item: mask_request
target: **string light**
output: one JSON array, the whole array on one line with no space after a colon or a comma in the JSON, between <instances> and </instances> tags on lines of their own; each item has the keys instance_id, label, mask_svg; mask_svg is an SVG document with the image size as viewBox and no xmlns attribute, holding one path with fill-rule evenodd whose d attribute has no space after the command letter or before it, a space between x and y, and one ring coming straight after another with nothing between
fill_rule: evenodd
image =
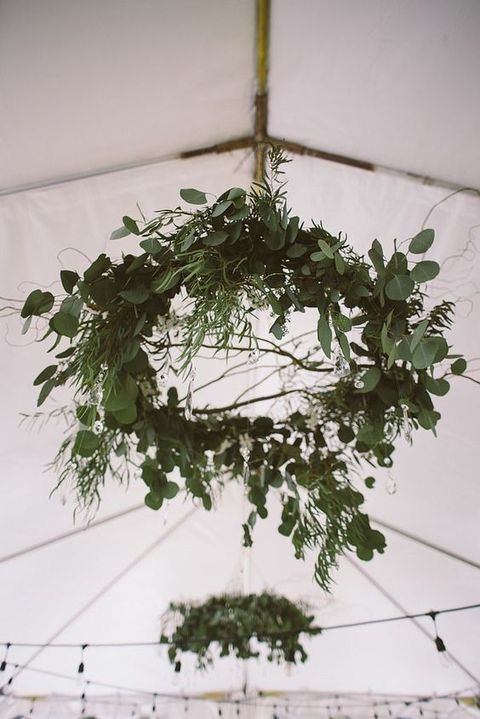
<instances>
[{"instance_id":1,"label":"string light","mask_svg":"<svg viewBox=\"0 0 480 719\"><path fill-rule=\"evenodd\" d=\"M7 642L5 646L5 653L2 661L0 665L0 672L4 672L7 666L7 659L9 650L11 646L11 643Z\"/></svg>"},{"instance_id":2,"label":"string light","mask_svg":"<svg viewBox=\"0 0 480 719\"><path fill-rule=\"evenodd\" d=\"M156 715L156 705L157 695L155 692L152 697L152 716L155 717Z\"/></svg>"},{"instance_id":3,"label":"string light","mask_svg":"<svg viewBox=\"0 0 480 719\"><path fill-rule=\"evenodd\" d=\"M86 644L82 644L81 647L80 664L79 662L77 673L77 680L80 684L83 680L85 670L84 655L85 649L86 649L88 645Z\"/></svg>"},{"instance_id":4,"label":"string light","mask_svg":"<svg viewBox=\"0 0 480 719\"><path fill-rule=\"evenodd\" d=\"M434 641L436 648L439 653L443 665L449 668L449 661L446 646L443 640L439 635L437 625L436 618L439 612L433 611L433 610L428 613L428 616L433 620L435 636Z\"/></svg>"},{"instance_id":5,"label":"string light","mask_svg":"<svg viewBox=\"0 0 480 719\"><path fill-rule=\"evenodd\" d=\"M86 709L86 695L84 690L81 695L81 714L82 716L85 715Z\"/></svg>"},{"instance_id":6,"label":"string light","mask_svg":"<svg viewBox=\"0 0 480 719\"><path fill-rule=\"evenodd\" d=\"M480 603L475 604L433 611L399 615L391 617L359 621L327 626L312 628L315 635L330 631L382 624L425 617L429 617L435 620L436 616L446 613L457 612L480 608ZM81 650L83 648L114 648L147 647L163 645L166 642L154 641L147 642L143 641L134 642L120 642L98 643L83 644L61 643L43 643L21 642L9 643L1 642L7 649L11 647L22 647L47 649L62 648L77 648ZM296 634L299 632L293 631L276 632L277 636L287 636L291 634ZM444 646L443 641L437 636L438 642L436 641L437 648L439 652L447 651L438 647ZM204 642L206 637L191 637L192 640L198 639L199 642Z\"/></svg>"}]
</instances>

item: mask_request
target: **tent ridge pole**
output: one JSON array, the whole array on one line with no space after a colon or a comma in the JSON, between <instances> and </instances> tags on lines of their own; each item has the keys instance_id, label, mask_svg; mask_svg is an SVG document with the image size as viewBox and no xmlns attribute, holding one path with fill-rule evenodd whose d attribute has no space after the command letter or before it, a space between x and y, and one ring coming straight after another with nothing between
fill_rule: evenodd
<instances>
[{"instance_id":1,"label":"tent ridge pole","mask_svg":"<svg viewBox=\"0 0 480 719\"><path fill-rule=\"evenodd\" d=\"M255 180L258 184L264 179L265 169L266 148L268 144L267 134L268 130L268 80L269 58L269 41L271 6L270 0L257 0L256 7L256 87L255 104L254 127Z\"/></svg>"},{"instance_id":2,"label":"tent ridge pole","mask_svg":"<svg viewBox=\"0 0 480 719\"><path fill-rule=\"evenodd\" d=\"M371 519L374 523L399 535L409 539L419 544L465 564L476 569L480 569L480 564L470 559L445 548L430 542L408 532L376 518L372 517Z\"/></svg>"}]
</instances>

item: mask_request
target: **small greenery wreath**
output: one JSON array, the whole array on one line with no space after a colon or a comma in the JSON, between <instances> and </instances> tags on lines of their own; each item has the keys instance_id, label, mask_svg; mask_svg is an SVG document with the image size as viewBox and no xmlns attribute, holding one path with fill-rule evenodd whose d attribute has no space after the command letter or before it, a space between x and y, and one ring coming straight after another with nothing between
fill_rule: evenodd
<instances>
[{"instance_id":1,"label":"small greenery wreath","mask_svg":"<svg viewBox=\"0 0 480 719\"><path fill-rule=\"evenodd\" d=\"M171 603L163 618L163 626L160 642L169 644L168 657L178 673L181 669L181 656L186 652L197 654L197 668L204 669L214 662L211 645L218 644L220 657L231 655L243 660L259 657L260 653L252 644L252 639L268 648L267 658L270 662L295 664L307 660L307 655L300 641L300 633L314 635L322 631L312 626L314 617L307 614L307 605L292 602L286 598L272 593L265 592L260 594L213 596L203 604Z\"/></svg>"},{"instance_id":2,"label":"small greenery wreath","mask_svg":"<svg viewBox=\"0 0 480 719\"><path fill-rule=\"evenodd\" d=\"M395 441L402 435L410 441L413 428L434 430L440 416L431 398L449 391L448 375L463 373L467 365L461 356L452 354L443 333L451 325L453 305L446 301L428 308L424 283L438 275L438 263L420 257L432 246L434 231L426 228L410 240L406 253L398 246L388 259L379 241L374 241L366 259L355 253L342 235L333 236L318 223L307 228L287 208L281 176L285 157L273 148L266 180L249 191L232 187L208 205L205 193L193 189L181 190L183 200L199 208L166 210L150 221L123 217L123 226L112 234L112 240L132 234L140 238L141 255L126 254L116 263L102 253L82 274L62 269L61 280L66 295L57 299L49 292L33 290L21 311L28 325L34 316L49 316L48 336L54 336L53 352L64 339L69 345L55 355L58 362L45 368L34 382L41 386L38 404L42 404L55 387L67 384L75 389L76 410L72 413L71 429L55 460L60 482L71 481L82 506L97 501L107 474L125 483L138 466L148 491L144 502L154 510L183 490L209 510L217 487L232 479L242 479L252 510L243 526L245 544L250 546L255 519L267 516L267 495L276 489L283 504L279 532L291 538L298 558L309 548L317 549L316 580L326 589L340 553L352 547L363 561L384 550L384 535L370 527L369 518L360 508L365 497L352 482L364 472L365 463L390 468ZM195 407L192 363L200 349L225 358L244 351L252 363L265 356L281 360L279 390L265 399L288 402L281 416L248 416L246 410L266 396L246 399L220 407ZM308 336L292 344L282 341L297 312L311 312L318 339ZM273 314L269 338L257 337L253 319L265 308ZM181 401L171 376L186 376L191 382L186 398ZM363 480L369 488L375 481L369 476Z\"/></svg>"}]
</instances>

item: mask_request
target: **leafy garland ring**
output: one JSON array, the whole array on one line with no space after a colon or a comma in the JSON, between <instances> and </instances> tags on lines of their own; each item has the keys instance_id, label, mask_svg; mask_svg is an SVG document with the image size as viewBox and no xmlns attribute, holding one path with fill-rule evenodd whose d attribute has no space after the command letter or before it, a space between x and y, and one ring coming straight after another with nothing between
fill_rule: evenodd
<instances>
[{"instance_id":1,"label":"leafy garland ring","mask_svg":"<svg viewBox=\"0 0 480 719\"><path fill-rule=\"evenodd\" d=\"M182 199L195 209L162 210L155 219L138 221L126 216L111 237L139 236L141 255L126 254L116 263L103 253L80 275L65 269L59 274L66 296L57 299L49 292L34 290L27 298L21 313L27 325L37 316L49 316L48 336L54 336L53 352L64 339L69 343L33 382L40 387L39 406L56 386L69 385L75 389L76 408L71 423L72 431L61 446L55 462L61 482L72 482L81 506L96 502L107 474L125 483L140 462L142 479L149 489L144 502L154 510L181 491L175 471L184 479L182 490L210 510L216 486L234 478L242 480L252 510L244 526L244 543L250 546L256 517L267 517L266 498L274 490L281 496L282 510L279 533L291 537L297 558L313 547L318 553L314 577L327 590L340 554L353 548L360 559L370 560L375 552L384 552L385 537L370 526L368 515L360 510L364 497L352 480L364 471L365 463L390 468L395 442L420 427L434 431L440 416L432 400L449 392L448 376L464 373L467 364L461 355L452 355L445 334L452 322L453 303L444 301L428 309L425 282L435 278L440 269L435 261L419 259L433 244L434 230L424 229L409 241L407 253L397 248L389 259L377 239L365 258L354 252L342 235L333 236L318 223L306 228L288 209L281 174L285 156L273 148L266 180L249 192L233 187L208 205L205 193L193 189L181 190ZM266 416L248 416L245 411L262 397L219 407L194 407L192 361L206 347L221 355L243 350L254 363L260 354L272 353L311 378L303 387L283 388L266 398L296 398L298 405L279 420ZM291 318L307 309L318 313L318 344L302 356L281 343ZM254 332L253 318L266 307L275 318L269 330L274 339L263 339ZM190 375L190 387L184 402L169 377ZM368 488L374 485L373 477L363 480Z\"/></svg>"},{"instance_id":2,"label":"leafy garland ring","mask_svg":"<svg viewBox=\"0 0 480 719\"><path fill-rule=\"evenodd\" d=\"M307 614L307 605L292 602L285 597L268 592L246 595L228 594L210 597L205 603L171 603L162 619L163 627L160 642L168 644L168 657L176 672L181 672L181 658L187 651L197 656L197 668L205 669L213 663L212 645L218 645L220 657L232 655L241 660L260 657L257 645L265 645L267 649L266 657L270 662L294 664L307 661L307 654L299 639L301 634L315 635L322 631L313 626L314 616ZM256 645L251 644L253 638Z\"/></svg>"}]
</instances>

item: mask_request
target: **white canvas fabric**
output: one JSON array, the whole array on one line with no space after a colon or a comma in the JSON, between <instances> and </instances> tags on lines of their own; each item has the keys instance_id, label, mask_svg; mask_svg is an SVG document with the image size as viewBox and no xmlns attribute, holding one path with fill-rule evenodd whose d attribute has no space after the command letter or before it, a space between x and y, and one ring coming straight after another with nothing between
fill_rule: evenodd
<instances>
[{"instance_id":1,"label":"white canvas fabric","mask_svg":"<svg viewBox=\"0 0 480 719\"><path fill-rule=\"evenodd\" d=\"M254 5L249 2L113 3L33 2L2 2L1 66L5 69L1 185L3 190L138 163L252 132ZM341 561L330 596L313 583L313 557L295 561L290 541L277 533L279 503L272 498L269 519L258 522L251 551L241 549L241 524L247 513L240 486L228 487L210 514L179 499L158 514L142 506L144 491L140 481L122 489L107 481L95 520L135 508L120 518L0 564L0 642L150 642L159 638L161 612L175 599L202 599L216 592L272 589L309 602L321 627L338 624L477 603L480 599L480 572L475 568L388 530L386 554L364 564L351 557ZM473 38L479 21L475 3L393 3L337 4L275 1L272 8L270 133L451 182L478 185L478 146L471 121L478 109L478 92L471 73L478 50ZM183 695L202 695L202 703L189 703L190 717L237 716L236 704L219 704L225 692L267 693L240 709L244 717L388 716L387 706L371 707L381 696L440 695L472 689L479 674L479 610L438 617L438 632L461 665L443 666L431 639L410 621L327 632L307 642L308 662L288 672L263 660L242 664L225 658L204 674L190 660L176 677L162 648L152 647L86 649L87 715L150 716L152 693L174 695L159 703L158 717L186 716ZM217 193L230 186L250 186L253 154L243 150L187 160L174 159L0 197L1 296L19 300L34 287L54 284L62 267L83 269L101 251L117 254L135 246L135 240L107 241L124 216L176 205L181 186ZM437 438L424 431L415 433L413 447L399 445L392 474L399 490L392 497L384 490L389 474L378 471L376 487L365 495L371 516L478 563L478 385L459 377L438 405L442 415ZM73 521L74 502L62 488L51 495L56 473L48 468L62 438L63 424L19 425L20 413L35 413L36 391L30 382L48 362L47 345L36 343L32 332L22 337L19 317L1 317L0 496L1 557L86 525L85 516ZM431 209L450 191L390 172L370 172L316 159L296 157L287 167L289 204L305 220L318 219L332 232L344 231L355 248L364 253L376 237L388 247L417 233ZM463 192L436 207L426 222L438 233L430 256L442 264L442 276L431 284L433 295L456 301L456 320L448 340L470 359L471 376L479 378L479 254L480 198ZM28 715L32 704L21 697L38 696L33 716L79 716L81 687L74 683L80 650L49 648L40 653L0 699L0 717ZM260 370L229 380L215 394L197 393L196 402L213 402L233 396L262 375ZM476 710L440 699L424 707L426 715L459 716ZM379 87L375 112L352 87ZM21 665L33 656L35 649L11 647L8 661ZM199 361L199 381L207 380L220 368L219 361ZM419 705L396 705L394 716L417 717ZM466 110L446 112L441 99L450 93ZM294 334L311 327L309 315L295 318ZM410 125L407 121L414 96L423 98ZM68 393L58 393L48 407L68 401ZM390 81L399 89L392 101L386 89ZM418 623L432 635L433 625L427 617ZM261 392L276 388L273 380L263 383ZM109 29L107 61L103 42ZM329 65L328 78L316 74ZM338 36L338 55L330 48Z\"/></svg>"}]
</instances>

